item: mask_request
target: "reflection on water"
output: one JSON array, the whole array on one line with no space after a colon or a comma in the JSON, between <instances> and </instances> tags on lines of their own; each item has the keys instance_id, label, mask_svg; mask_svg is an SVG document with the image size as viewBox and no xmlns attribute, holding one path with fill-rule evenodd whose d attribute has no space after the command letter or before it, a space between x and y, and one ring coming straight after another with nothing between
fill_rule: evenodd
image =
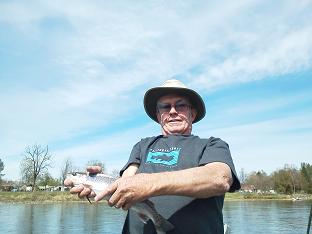
<instances>
[{"instance_id":1,"label":"reflection on water","mask_svg":"<svg viewBox=\"0 0 312 234\"><path fill-rule=\"evenodd\" d=\"M91 205L88 203L67 203L45 204L10 204L0 203L0 233L41 233L68 233L72 234L79 233L104 233L117 234L121 233L122 225L124 221L125 215L124 211L111 208L104 204L97 204Z\"/></svg>"},{"instance_id":2,"label":"reflection on water","mask_svg":"<svg viewBox=\"0 0 312 234\"><path fill-rule=\"evenodd\" d=\"M45 233L49 234L60 233L68 233L72 234L81 233L91 233L120 234L125 216L125 212L121 210L117 210L109 207L103 203L90 205L89 203L65 203L43 204L12 204L0 203L0 233L31 233L38 234ZM306 233L311 202L301 201L294 202L290 201L230 201L225 203L224 210L224 220L230 227L231 233L237 234L246 233L284 233L294 234L297 233Z\"/></svg>"},{"instance_id":3,"label":"reflection on water","mask_svg":"<svg viewBox=\"0 0 312 234\"><path fill-rule=\"evenodd\" d=\"M295 201L297 202L289 201L229 201L225 202L224 211L224 222L230 225L231 233L254 233L252 234L261 233L280 233L287 234L306 233L311 204L311 201Z\"/></svg>"}]
</instances>

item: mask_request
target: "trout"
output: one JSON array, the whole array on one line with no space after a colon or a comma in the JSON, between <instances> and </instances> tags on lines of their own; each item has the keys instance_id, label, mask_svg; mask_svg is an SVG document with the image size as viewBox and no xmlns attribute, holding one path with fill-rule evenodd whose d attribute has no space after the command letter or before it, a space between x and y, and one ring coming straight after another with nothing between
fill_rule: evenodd
<instances>
[{"instance_id":1,"label":"trout","mask_svg":"<svg viewBox=\"0 0 312 234\"><path fill-rule=\"evenodd\" d=\"M161 215L157 211L153 203L149 200L144 200L144 201L134 204L130 209L136 212L141 221L146 224L148 220L151 220L154 224L157 234L163 234L173 229L175 227ZM73 173L68 173L66 179L70 179L73 182L74 186L78 186L82 185L91 189L96 194L104 190L117 179L113 177L105 174L90 174L79 172L71 172ZM108 201L111 195L107 195L104 199Z\"/></svg>"}]
</instances>

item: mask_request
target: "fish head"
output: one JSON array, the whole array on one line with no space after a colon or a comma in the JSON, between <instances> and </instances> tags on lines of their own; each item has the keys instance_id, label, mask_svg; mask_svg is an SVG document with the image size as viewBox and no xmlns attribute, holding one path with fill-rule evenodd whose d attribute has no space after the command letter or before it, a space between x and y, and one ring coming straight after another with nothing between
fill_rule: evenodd
<instances>
[{"instance_id":1,"label":"fish head","mask_svg":"<svg viewBox=\"0 0 312 234\"><path fill-rule=\"evenodd\" d=\"M76 186L77 186L81 184L85 184L83 183L87 180L86 179L87 174L83 172L69 172L71 173L67 173L66 178L67 179L71 180L75 187Z\"/></svg>"}]
</instances>

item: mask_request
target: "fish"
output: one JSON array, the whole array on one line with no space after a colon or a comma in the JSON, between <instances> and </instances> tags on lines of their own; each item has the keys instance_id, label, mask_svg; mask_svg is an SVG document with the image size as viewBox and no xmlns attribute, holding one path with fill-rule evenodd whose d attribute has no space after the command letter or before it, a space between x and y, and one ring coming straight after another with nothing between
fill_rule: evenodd
<instances>
[{"instance_id":1,"label":"fish","mask_svg":"<svg viewBox=\"0 0 312 234\"><path fill-rule=\"evenodd\" d=\"M150 158L162 161L165 161L170 162L174 157L171 155L169 156L165 154L161 155L154 155Z\"/></svg>"},{"instance_id":2,"label":"fish","mask_svg":"<svg viewBox=\"0 0 312 234\"><path fill-rule=\"evenodd\" d=\"M157 234L164 234L170 230L174 229L174 226L160 214L157 211L152 201L147 199L137 203L129 208L134 211L138 214L139 219L145 224L146 224L148 220L152 221L155 227ZM72 172L67 174L66 178L72 181L74 186L78 186L82 185L91 189L96 194L104 190L117 179L111 176L102 173L94 174L90 174L82 172ZM103 198L108 201L112 195L108 195ZM89 197L87 198L90 203Z\"/></svg>"}]
</instances>

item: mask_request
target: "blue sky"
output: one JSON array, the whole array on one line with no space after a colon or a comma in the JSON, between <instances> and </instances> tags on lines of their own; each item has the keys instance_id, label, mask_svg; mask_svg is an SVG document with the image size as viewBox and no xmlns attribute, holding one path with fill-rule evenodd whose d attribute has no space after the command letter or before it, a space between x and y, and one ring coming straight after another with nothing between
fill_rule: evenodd
<instances>
[{"instance_id":1,"label":"blue sky","mask_svg":"<svg viewBox=\"0 0 312 234\"><path fill-rule=\"evenodd\" d=\"M246 172L262 169L269 173L288 164L299 167L301 162L312 163L310 146L312 139L312 2L307 0L289 1L166 1L138 1L130 3L123 1L10 1L2 0L0 5L0 157L5 165L5 179L19 179L19 165L26 147L35 144L48 145L53 158L52 176L58 177L63 162L69 157L76 167L82 168L90 159L105 162L108 171L121 168L126 161L133 145L142 138L160 133L160 127L145 115L142 103L144 93L148 88L162 84L167 79L175 77L200 93L206 102L207 114L203 120L194 125L193 134L206 138L213 136L222 138L229 143L238 173L243 167Z\"/></svg>"}]
</instances>

